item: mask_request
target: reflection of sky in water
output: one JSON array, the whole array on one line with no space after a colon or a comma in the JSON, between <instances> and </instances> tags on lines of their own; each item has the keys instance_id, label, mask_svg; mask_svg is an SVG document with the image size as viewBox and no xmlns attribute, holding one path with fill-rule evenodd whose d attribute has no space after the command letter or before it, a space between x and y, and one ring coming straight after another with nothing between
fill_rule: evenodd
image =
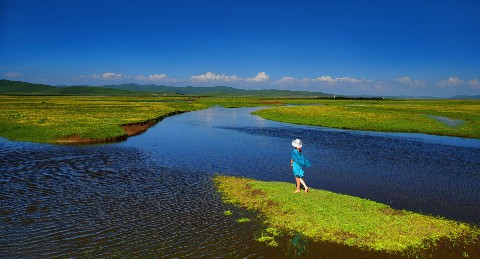
<instances>
[{"instance_id":1,"label":"reflection of sky in water","mask_svg":"<svg viewBox=\"0 0 480 259\"><path fill-rule=\"evenodd\" d=\"M465 121L461 120L451 119L451 118L440 116L432 116L430 115L426 117L428 117L436 120L443 123L444 124L448 126L453 127L459 126L465 123L463 122Z\"/></svg>"}]
</instances>

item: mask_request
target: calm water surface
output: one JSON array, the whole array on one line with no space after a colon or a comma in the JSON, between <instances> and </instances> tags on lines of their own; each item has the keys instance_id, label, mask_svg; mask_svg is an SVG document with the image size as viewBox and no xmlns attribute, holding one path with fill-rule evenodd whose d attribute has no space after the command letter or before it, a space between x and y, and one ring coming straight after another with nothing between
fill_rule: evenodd
<instances>
[{"instance_id":1,"label":"calm water surface","mask_svg":"<svg viewBox=\"0 0 480 259\"><path fill-rule=\"evenodd\" d=\"M304 142L304 154L313 164L307 170L305 180L312 187L353 195L386 203L396 208L436 215L476 224L480 222L480 140L430 136L418 134L393 134L335 130L324 128L292 125L268 121L248 114L258 108L227 109L216 107L210 109L174 116L166 119L144 133L122 143L85 146L63 146L13 142L0 139L0 258L111 256L146 257L284 257L289 248L270 248L253 240L261 228L259 222L238 223L236 219L244 217L256 218L251 212L223 204L210 179L215 173L248 177L262 180L294 182L289 166L292 139L299 138ZM224 210L233 210L233 216L224 216Z\"/></svg>"}]
</instances>

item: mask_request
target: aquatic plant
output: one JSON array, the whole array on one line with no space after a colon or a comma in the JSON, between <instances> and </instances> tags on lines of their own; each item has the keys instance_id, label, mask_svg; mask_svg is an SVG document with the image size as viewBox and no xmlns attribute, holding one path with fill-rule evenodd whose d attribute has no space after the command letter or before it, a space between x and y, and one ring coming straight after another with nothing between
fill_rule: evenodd
<instances>
[{"instance_id":1,"label":"aquatic plant","mask_svg":"<svg viewBox=\"0 0 480 259\"><path fill-rule=\"evenodd\" d=\"M269 246L275 247L279 246L279 244L276 240L277 237L281 235L281 231L276 228L270 226L260 231L260 234L256 237L255 238L256 241L265 243Z\"/></svg>"},{"instance_id":2,"label":"aquatic plant","mask_svg":"<svg viewBox=\"0 0 480 259\"><path fill-rule=\"evenodd\" d=\"M249 222L252 220L248 218L240 218L236 220L238 221L236 222L241 223Z\"/></svg>"}]
</instances>

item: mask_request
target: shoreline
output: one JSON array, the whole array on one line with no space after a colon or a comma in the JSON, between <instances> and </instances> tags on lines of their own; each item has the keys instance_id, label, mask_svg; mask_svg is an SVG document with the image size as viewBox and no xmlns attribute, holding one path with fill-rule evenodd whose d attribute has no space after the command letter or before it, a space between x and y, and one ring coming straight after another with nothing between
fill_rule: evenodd
<instances>
[{"instance_id":1,"label":"shoreline","mask_svg":"<svg viewBox=\"0 0 480 259\"><path fill-rule=\"evenodd\" d=\"M331 102L324 105L307 106L299 102L294 106L285 106L265 108L251 113L269 120L293 124L350 130L395 133L413 133L474 139L480 139L479 123L477 119L478 115L476 108L480 103L476 102L462 103L452 101L423 103L418 101L411 101L400 106L398 102L385 102L381 104L367 103L360 105L349 102Z\"/></svg>"},{"instance_id":2,"label":"shoreline","mask_svg":"<svg viewBox=\"0 0 480 259\"><path fill-rule=\"evenodd\" d=\"M155 125L164 119L171 116L179 114L185 113L186 111L179 110L162 115L157 117L153 119L149 119L142 122L136 122L119 125L124 130L125 134L118 136L111 137L105 138L83 138L78 135L70 135L54 141L55 144L76 145L98 144L109 143L121 142L126 140L130 137L138 135L143 133L151 127Z\"/></svg>"}]
</instances>

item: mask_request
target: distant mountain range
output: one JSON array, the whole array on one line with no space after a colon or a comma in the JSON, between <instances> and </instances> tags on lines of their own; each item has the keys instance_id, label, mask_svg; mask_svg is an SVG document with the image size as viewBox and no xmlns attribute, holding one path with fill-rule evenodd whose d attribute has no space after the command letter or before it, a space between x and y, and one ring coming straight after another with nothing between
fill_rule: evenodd
<instances>
[{"instance_id":1,"label":"distant mountain range","mask_svg":"<svg viewBox=\"0 0 480 259\"><path fill-rule=\"evenodd\" d=\"M101 87L87 86L53 86L41 84L36 84L18 81L0 80L0 94L9 95L156 95L179 96L246 96L269 97L333 97L333 95L320 92L296 91L271 89L269 90L247 90L224 86L202 87L194 87L190 86L182 87L177 87L151 84L147 85L130 84L112 85L106 85Z\"/></svg>"},{"instance_id":2,"label":"distant mountain range","mask_svg":"<svg viewBox=\"0 0 480 259\"><path fill-rule=\"evenodd\" d=\"M246 96L265 97L300 98L304 97L315 98L331 98L335 95L321 92L298 91L269 89L267 90L248 90L235 88L226 86L198 87L189 86L181 87L148 84L148 85L129 84L111 85L105 85L101 87L93 86L55 86L18 81L0 80L0 95L59 95L98 96L146 96L150 95L169 96ZM480 95L466 96L468 95L459 95L448 98L438 98L427 96L390 96L384 97L390 99L480 99ZM356 99L383 99L380 97L368 95L369 96L336 96L337 98Z\"/></svg>"},{"instance_id":3,"label":"distant mountain range","mask_svg":"<svg viewBox=\"0 0 480 259\"><path fill-rule=\"evenodd\" d=\"M264 90L251 90L241 89L225 86L199 87L188 86L182 87L177 87L161 85L155 85L151 84L147 85L129 84L123 84L119 85L105 85L104 87L115 89L133 91L140 91L153 92L161 94L172 95L203 96L247 96L270 97L333 97L333 95L320 92L297 91L272 89Z\"/></svg>"}]
</instances>

